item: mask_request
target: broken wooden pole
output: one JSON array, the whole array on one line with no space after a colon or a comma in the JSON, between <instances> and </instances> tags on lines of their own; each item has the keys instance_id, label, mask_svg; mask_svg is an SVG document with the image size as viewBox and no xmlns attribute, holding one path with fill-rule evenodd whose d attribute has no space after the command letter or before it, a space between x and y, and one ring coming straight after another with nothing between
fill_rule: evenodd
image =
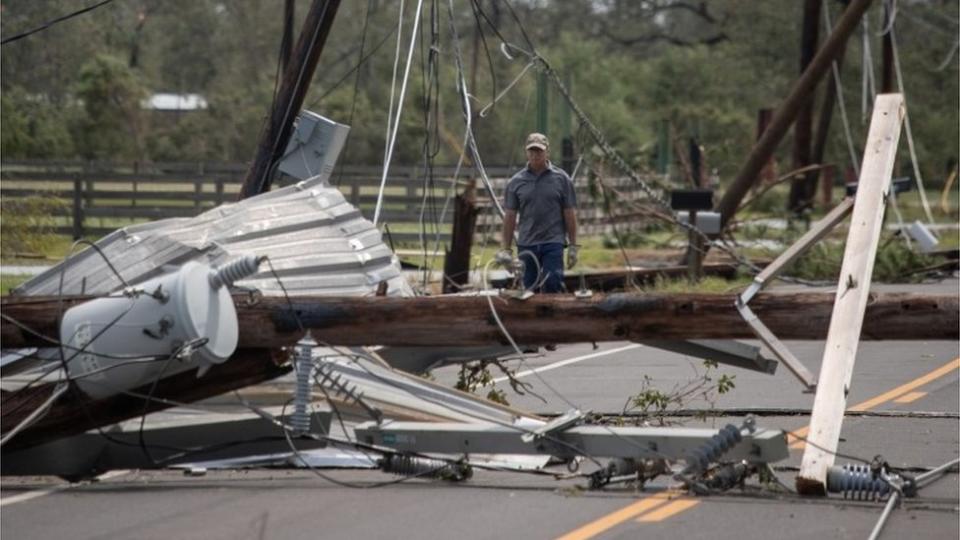
<instances>
[{"instance_id":1,"label":"broken wooden pole","mask_svg":"<svg viewBox=\"0 0 960 540\"><path fill-rule=\"evenodd\" d=\"M317 341L336 345L457 346L501 344L509 343L493 318L485 295L402 298L297 296L290 298L294 311L283 297L258 297L251 306L248 294L234 296L240 327L239 348L273 348L292 345L302 336L298 333L297 316ZM735 339L755 337L736 309L734 294L653 294L640 293L594 294L589 298L577 298L573 295L538 295L525 300L496 297L492 300L498 315L515 340L526 344L689 339ZM869 293L861 338L871 340L960 340L960 300L957 296L898 293ZM751 300L751 308L780 339L821 340L826 337L835 294L829 293L787 294L763 293ZM28 327L46 336L58 336L56 297L7 297L0 300L3 316L0 326L4 348L52 345L21 328ZM66 306L80 300L67 299Z\"/></svg>"},{"instance_id":2,"label":"broken wooden pole","mask_svg":"<svg viewBox=\"0 0 960 540\"><path fill-rule=\"evenodd\" d=\"M256 154L241 187L239 200L268 191L270 187L270 174L273 164L285 150L292 130L293 122L299 113L341 0L313 0L305 19L291 60L285 71L268 120L259 142Z\"/></svg>"},{"instance_id":3,"label":"broken wooden pole","mask_svg":"<svg viewBox=\"0 0 960 540\"><path fill-rule=\"evenodd\" d=\"M889 191L898 142L905 112L903 98L901 94L884 94L877 97L868 135L842 266L815 397L806 447L796 485L801 494L825 495L827 472L834 462L861 331L870 294L869 288L881 231L887 195Z\"/></svg>"},{"instance_id":4,"label":"broken wooden pole","mask_svg":"<svg viewBox=\"0 0 960 540\"><path fill-rule=\"evenodd\" d=\"M754 146L733 182L727 189L716 210L721 213L722 226L726 226L732 219L743 198L797 116L802 106L812 95L814 88L830 67L850 35L856 28L863 14L871 4L871 0L853 0L848 7L832 32L802 75L794 84L789 95L777 109L769 127L761 138Z\"/></svg>"},{"instance_id":5,"label":"broken wooden pole","mask_svg":"<svg viewBox=\"0 0 960 540\"><path fill-rule=\"evenodd\" d=\"M881 82L879 93L891 93L895 92L894 83L894 62L892 33L893 31L893 20L891 20L891 12L893 4L885 1L883 4L883 27L881 30L883 36L882 41L882 61Z\"/></svg>"},{"instance_id":6,"label":"broken wooden pole","mask_svg":"<svg viewBox=\"0 0 960 540\"><path fill-rule=\"evenodd\" d=\"M81 392L75 384L39 421L18 434L3 447L4 451L33 446L56 439L79 434L98 427L110 425L148 413L172 407L179 403L190 403L270 380L290 372L291 368L284 354L264 349L243 349L234 354L229 361L213 366L199 379L196 371L183 372L158 380L155 389L153 383L107 398L94 400ZM16 426L48 398L56 384L47 382L22 391L4 392L2 396L2 415L0 419L0 429L4 434ZM282 433L278 427L278 437Z\"/></svg>"},{"instance_id":7,"label":"broken wooden pole","mask_svg":"<svg viewBox=\"0 0 960 540\"><path fill-rule=\"evenodd\" d=\"M475 181L471 181L471 184L464 193L455 197L454 202L454 211L453 228L451 236L451 245L445 256L442 289L443 293L451 293L460 292L469 281L471 248L479 209L476 207L472 185Z\"/></svg>"}]
</instances>

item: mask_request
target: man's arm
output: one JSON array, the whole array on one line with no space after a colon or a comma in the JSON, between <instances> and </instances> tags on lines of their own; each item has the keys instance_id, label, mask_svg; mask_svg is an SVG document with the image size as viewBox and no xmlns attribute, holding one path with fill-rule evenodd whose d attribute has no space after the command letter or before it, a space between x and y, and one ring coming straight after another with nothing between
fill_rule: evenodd
<instances>
[{"instance_id":1,"label":"man's arm","mask_svg":"<svg viewBox=\"0 0 960 540\"><path fill-rule=\"evenodd\" d=\"M570 245L577 245L577 234L578 228L576 214L576 209L573 207L563 209L563 214L565 226L566 228L567 238Z\"/></svg>"},{"instance_id":2,"label":"man's arm","mask_svg":"<svg viewBox=\"0 0 960 540\"><path fill-rule=\"evenodd\" d=\"M514 233L517 219L517 210L507 209L503 218L502 237L501 248L505 250L510 250L512 246Z\"/></svg>"}]
</instances>

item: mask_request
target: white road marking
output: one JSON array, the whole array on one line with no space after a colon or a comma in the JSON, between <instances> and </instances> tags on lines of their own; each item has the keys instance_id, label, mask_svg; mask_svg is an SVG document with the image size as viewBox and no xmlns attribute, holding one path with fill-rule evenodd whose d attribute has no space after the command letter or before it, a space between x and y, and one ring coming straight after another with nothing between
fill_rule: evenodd
<instances>
[{"instance_id":1,"label":"white road marking","mask_svg":"<svg viewBox=\"0 0 960 540\"><path fill-rule=\"evenodd\" d=\"M533 374L555 369L586 360L637 348L643 347L643 344L632 344L627 346L617 348L598 352L582 356L567 359L546 365L538 368L522 371L514 375L515 378L525 377ZM508 380L508 377L504 376L502 377L494 378L493 382L500 382Z\"/></svg>"},{"instance_id":2,"label":"white road marking","mask_svg":"<svg viewBox=\"0 0 960 540\"><path fill-rule=\"evenodd\" d=\"M23 493L15 496L0 499L0 507L2 507L23 502L69 488L69 485L63 485L50 488Z\"/></svg>"},{"instance_id":3,"label":"white road marking","mask_svg":"<svg viewBox=\"0 0 960 540\"><path fill-rule=\"evenodd\" d=\"M48 488L28 492L13 496L0 499L0 507L6 506L28 501L37 498L71 488L82 484L64 484ZM97 480L107 480L127 474L132 470L122 470L122 469L107 472L96 477Z\"/></svg>"}]
</instances>

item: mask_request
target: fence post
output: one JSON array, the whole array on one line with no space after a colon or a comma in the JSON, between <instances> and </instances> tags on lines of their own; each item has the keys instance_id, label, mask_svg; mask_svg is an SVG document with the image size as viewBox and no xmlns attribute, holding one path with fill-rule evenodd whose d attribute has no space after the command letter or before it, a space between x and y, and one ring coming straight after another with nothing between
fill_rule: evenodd
<instances>
[{"instance_id":1,"label":"fence post","mask_svg":"<svg viewBox=\"0 0 960 540\"><path fill-rule=\"evenodd\" d=\"M416 200L421 196L418 192L417 173L417 166L410 166L407 171L405 177L407 202L404 205L404 216L413 216L418 214L420 206L420 201ZM424 175L428 172L424 170Z\"/></svg>"},{"instance_id":2,"label":"fence post","mask_svg":"<svg viewBox=\"0 0 960 540\"><path fill-rule=\"evenodd\" d=\"M224 182L223 178L216 178L216 196L217 206L222 205L224 201L223 197L224 193Z\"/></svg>"},{"instance_id":3,"label":"fence post","mask_svg":"<svg viewBox=\"0 0 960 540\"><path fill-rule=\"evenodd\" d=\"M202 205L202 201L203 185L202 180L198 178L194 180L194 205L195 209L200 209Z\"/></svg>"},{"instance_id":4,"label":"fence post","mask_svg":"<svg viewBox=\"0 0 960 540\"><path fill-rule=\"evenodd\" d=\"M73 202L73 208L72 217L73 239L76 240L80 239L84 236L83 231L83 224L84 220L83 211L83 183L78 176L74 179Z\"/></svg>"},{"instance_id":5,"label":"fence post","mask_svg":"<svg viewBox=\"0 0 960 540\"><path fill-rule=\"evenodd\" d=\"M360 176L355 176L351 178L350 193L350 201L353 206L359 208L360 187L359 183L361 180Z\"/></svg>"},{"instance_id":6,"label":"fence post","mask_svg":"<svg viewBox=\"0 0 960 540\"><path fill-rule=\"evenodd\" d=\"M138 178L140 171L140 162L136 159L133 164L133 168L134 176L132 183L132 187L133 195L131 199L131 207L137 207L138 189L138 184L139 186Z\"/></svg>"}]
</instances>

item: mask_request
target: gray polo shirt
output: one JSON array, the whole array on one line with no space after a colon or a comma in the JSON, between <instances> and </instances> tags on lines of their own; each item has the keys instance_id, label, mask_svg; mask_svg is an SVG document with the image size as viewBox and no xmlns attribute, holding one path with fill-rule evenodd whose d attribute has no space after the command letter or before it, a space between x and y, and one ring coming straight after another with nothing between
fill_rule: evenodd
<instances>
[{"instance_id":1,"label":"gray polo shirt","mask_svg":"<svg viewBox=\"0 0 960 540\"><path fill-rule=\"evenodd\" d=\"M576 196L572 182L566 172L548 162L548 167L538 175L526 167L514 175L506 186L504 208L518 211L518 245L527 246L548 243L566 243L566 230L562 210L576 207Z\"/></svg>"}]
</instances>

